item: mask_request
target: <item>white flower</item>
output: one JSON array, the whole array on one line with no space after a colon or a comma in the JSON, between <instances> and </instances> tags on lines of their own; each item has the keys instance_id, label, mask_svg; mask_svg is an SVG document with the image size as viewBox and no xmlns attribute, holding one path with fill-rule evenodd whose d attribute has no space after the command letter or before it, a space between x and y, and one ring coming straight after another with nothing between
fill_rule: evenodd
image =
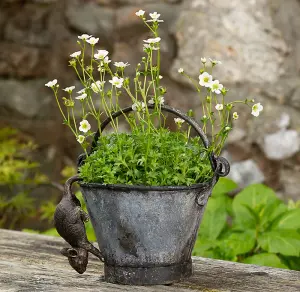
<instances>
[{"instance_id":1,"label":"white flower","mask_svg":"<svg viewBox=\"0 0 300 292\"><path fill-rule=\"evenodd\" d=\"M161 75L159 75L159 79L163 79L163 76Z\"/></svg>"},{"instance_id":2,"label":"white flower","mask_svg":"<svg viewBox=\"0 0 300 292\"><path fill-rule=\"evenodd\" d=\"M105 72L105 68L102 67L106 64L108 64L112 61L110 60L109 59L107 55L104 59L101 59L100 64L98 67L98 71L103 72Z\"/></svg>"},{"instance_id":3,"label":"white flower","mask_svg":"<svg viewBox=\"0 0 300 292\"><path fill-rule=\"evenodd\" d=\"M112 80L109 80L110 83L118 88L121 88L123 84L124 79L123 78L119 78L115 76L114 76Z\"/></svg>"},{"instance_id":4,"label":"white flower","mask_svg":"<svg viewBox=\"0 0 300 292\"><path fill-rule=\"evenodd\" d=\"M53 88L51 87L54 87L57 83L57 79L53 79L55 80L49 81L49 82L45 84L45 86Z\"/></svg>"},{"instance_id":5,"label":"white flower","mask_svg":"<svg viewBox=\"0 0 300 292\"><path fill-rule=\"evenodd\" d=\"M83 135L78 135L76 140L81 144L84 142L85 138Z\"/></svg>"},{"instance_id":6,"label":"white flower","mask_svg":"<svg viewBox=\"0 0 300 292\"><path fill-rule=\"evenodd\" d=\"M227 131L231 130L231 127L227 126L226 126L224 130Z\"/></svg>"},{"instance_id":7,"label":"white flower","mask_svg":"<svg viewBox=\"0 0 300 292\"><path fill-rule=\"evenodd\" d=\"M154 47L149 44L144 44L144 48L146 49L159 50L159 48L158 47Z\"/></svg>"},{"instance_id":8,"label":"white flower","mask_svg":"<svg viewBox=\"0 0 300 292\"><path fill-rule=\"evenodd\" d=\"M144 40L144 42L149 44L153 44L157 43L161 41L161 38L159 37L155 38L150 38L146 40Z\"/></svg>"},{"instance_id":9,"label":"white flower","mask_svg":"<svg viewBox=\"0 0 300 292\"><path fill-rule=\"evenodd\" d=\"M65 91L69 93L71 93L75 88L75 86L69 86L71 87L67 87L63 89Z\"/></svg>"},{"instance_id":10,"label":"white flower","mask_svg":"<svg viewBox=\"0 0 300 292\"><path fill-rule=\"evenodd\" d=\"M107 56L109 52L106 50L98 50L96 54L94 54L94 58L97 59L103 59Z\"/></svg>"},{"instance_id":11,"label":"white flower","mask_svg":"<svg viewBox=\"0 0 300 292\"><path fill-rule=\"evenodd\" d=\"M160 16L161 15L156 12L152 12L154 13L149 13L150 17L154 20L157 20Z\"/></svg>"},{"instance_id":12,"label":"white flower","mask_svg":"<svg viewBox=\"0 0 300 292\"><path fill-rule=\"evenodd\" d=\"M222 62L217 60L212 60L214 59L209 58L210 61L213 65L222 64Z\"/></svg>"},{"instance_id":13,"label":"white flower","mask_svg":"<svg viewBox=\"0 0 300 292\"><path fill-rule=\"evenodd\" d=\"M153 105L155 103L154 98L152 98L147 102L151 105Z\"/></svg>"},{"instance_id":14,"label":"white flower","mask_svg":"<svg viewBox=\"0 0 300 292\"><path fill-rule=\"evenodd\" d=\"M81 51L77 51L73 53L70 55L70 56L74 58L75 58L81 55Z\"/></svg>"},{"instance_id":15,"label":"white flower","mask_svg":"<svg viewBox=\"0 0 300 292\"><path fill-rule=\"evenodd\" d=\"M80 35L82 36L78 36L79 39L86 40L92 37L91 35L85 34Z\"/></svg>"},{"instance_id":16,"label":"white flower","mask_svg":"<svg viewBox=\"0 0 300 292\"><path fill-rule=\"evenodd\" d=\"M138 101L132 105L132 110L137 111L143 111L144 113L145 109L146 106L144 102L140 102Z\"/></svg>"},{"instance_id":17,"label":"white flower","mask_svg":"<svg viewBox=\"0 0 300 292\"><path fill-rule=\"evenodd\" d=\"M158 98L158 102L160 105L164 105L165 99L164 101L164 96L159 96ZM154 98L151 98L148 102L149 104L153 105L155 103Z\"/></svg>"},{"instance_id":18,"label":"white flower","mask_svg":"<svg viewBox=\"0 0 300 292\"><path fill-rule=\"evenodd\" d=\"M252 107L252 111L251 114L256 117L258 117L261 111L263 110L263 106L259 103L258 103L256 105L255 103Z\"/></svg>"},{"instance_id":19,"label":"white flower","mask_svg":"<svg viewBox=\"0 0 300 292\"><path fill-rule=\"evenodd\" d=\"M199 83L201 86L210 87L211 87L212 81L212 76L206 72L205 72L200 75L199 76Z\"/></svg>"},{"instance_id":20,"label":"white flower","mask_svg":"<svg viewBox=\"0 0 300 292\"><path fill-rule=\"evenodd\" d=\"M203 57L202 59L201 57L201 62L205 64L207 61L205 57Z\"/></svg>"},{"instance_id":21,"label":"white flower","mask_svg":"<svg viewBox=\"0 0 300 292\"><path fill-rule=\"evenodd\" d=\"M129 62L123 63L125 62L115 62L114 64L115 66L120 68L124 68L130 65L130 64L127 63Z\"/></svg>"},{"instance_id":22,"label":"white flower","mask_svg":"<svg viewBox=\"0 0 300 292\"><path fill-rule=\"evenodd\" d=\"M91 128L91 126L87 120L82 120L80 123L80 125L79 130L85 133L89 131Z\"/></svg>"},{"instance_id":23,"label":"white flower","mask_svg":"<svg viewBox=\"0 0 300 292\"><path fill-rule=\"evenodd\" d=\"M152 18L151 20L147 20L147 22L163 22L163 20L159 20L160 14L156 13L158 12L152 12L154 13L149 13L150 17Z\"/></svg>"},{"instance_id":24,"label":"white flower","mask_svg":"<svg viewBox=\"0 0 300 292\"><path fill-rule=\"evenodd\" d=\"M223 104L218 104L214 107L219 111L223 110Z\"/></svg>"},{"instance_id":25,"label":"white flower","mask_svg":"<svg viewBox=\"0 0 300 292\"><path fill-rule=\"evenodd\" d=\"M219 83L219 80L214 80L211 84L211 88L212 92L215 92L216 94L220 94L223 87L223 85Z\"/></svg>"},{"instance_id":26,"label":"white flower","mask_svg":"<svg viewBox=\"0 0 300 292\"><path fill-rule=\"evenodd\" d=\"M104 85L105 81L96 81L96 82L91 84L91 89L96 93L97 93L101 92Z\"/></svg>"},{"instance_id":27,"label":"white flower","mask_svg":"<svg viewBox=\"0 0 300 292\"><path fill-rule=\"evenodd\" d=\"M239 116L236 111L235 113L234 111L233 115L233 119L237 120L239 117Z\"/></svg>"},{"instance_id":28,"label":"white flower","mask_svg":"<svg viewBox=\"0 0 300 292\"><path fill-rule=\"evenodd\" d=\"M86 95L88 94L84 93L79 96L75 97L75 99L82 100L86 98L88 96Z\"/></svg>"},{"instance_id":29,"label":"white flower","mask_svg":"<svg viewBox=\"0 0 300 292\"><path fill-rule=\"evenodd\" d=\"M86 93L85 92L85 90L87 89L84 88L78 91L76 92L80 94Z\"/></svg>"},{"instance_id":30,"label":"white flower","mask_svg":"<svg viewBox=\"0 0 300 292\"><path fill-rule=\"evenodd\" d=\"M102 64L108 64L112 61L111 60L110 61L108 57L105 57L102 62L104 63Z\"/></svg>"},{"instance_id":31,"label":"white flower","mask_svg":"<svg viewBox=\"0 0 300 292\"><path fill-rule=\"evenodd\" d=\"M94 46L97 42L98 44L99 38L91 37L85 41L87 42L93 46L93 44Z\"/></svg>"},{"instance_id":32,"label":"white flower","mask_svg":"<svg viewBox=\"0 0 300 292\"><path fill-rule=\"evenodd\" d=\"M179 125L181 125L183 122L184 124L184 120L180 118L174 118L175 123Z\"/></svg>"},{"instance_id":33,"label":"white flower","mask_svg":"<svg viewBox=\"0 0 300 292\"><path fill-rule=\"evenodd\" d=\"M156 20L152 19L150 20L145 21L148 22L165 22L162 20L158 19Z\"/></svg>"},{"instance_id":34,"label":"white flower","mask_svg":"<svg viewBox=\"0 0 300 292\"><path fill-rule=\"evenodd\" d=\"M141 10L140 10L134 14L136 14L136 15L140 17L144 16L145 11Z\"/></svg>"},{"instance_id":35,"label":"white flower","mask_svg":"<svg viewBox=\"0 0 300 292\"><path fill-rule=\"evenodd\" d=\"M179 68L178 71L178 73L183 73L184 71L184 69L183 68Z\"/></svg>"},{"instance_id":36,"label":"white flower","mask_svg":"<svg viewBox=\"0 0 300 292\"><path fill-rule=\"evenodd\" d=\"M158 101L160 105L164 105L164 101L165 102L164 96L159 96L158 99Z\"/></svg>"}]
</instances>

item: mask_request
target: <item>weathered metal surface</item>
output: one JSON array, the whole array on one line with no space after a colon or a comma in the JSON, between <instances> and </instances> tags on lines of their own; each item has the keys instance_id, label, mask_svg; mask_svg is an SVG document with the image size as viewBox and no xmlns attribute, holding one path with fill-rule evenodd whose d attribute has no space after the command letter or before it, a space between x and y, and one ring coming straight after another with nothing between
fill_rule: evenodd
<instances>
[{"instance_id":1,"label":"weathered metal surface","mask_svg":"<svg viewBox=\"0 0 300 292\"><path fill-rule=\"evenodd\" d=\"M93 292L97 291L110 292L120 291L125 292L190 292L194 291L217 292L300 292L300 272L273 268L255 266L203 258L193 257L193 264L194 274L186 281L168 286L128 286L112 284L103 281L103 264L95 257L91 255L86 274L80 275L69 266L67 258L60 255L60 250L67 245L62 239L56 237L44 236L0 229L0 292L31 292L35 291L42 292L72 292L76 291Z\"/></svg>"},{"instance_id":2,"label":"weathered metal surface","mask_svg":"<svg viewBox=\"0 0 300 292\"><path fill-rule=\"evenodd\" d=\"M103 255L105 264L105 279L111 283L134 284L165 284L180 280L191 275L192 270L190 264L191 253L195 242L200 221L207 201L211 193L212 184L201 184L198 188L178 187L176 191L172 187L158 188L164 190L156 190L151 187L120 186L112 185L105 186L97 184L81 184L82 192L84 196L100 249ZM200 193L203 205L196 204Z\"/></svg>"}]
</instances>

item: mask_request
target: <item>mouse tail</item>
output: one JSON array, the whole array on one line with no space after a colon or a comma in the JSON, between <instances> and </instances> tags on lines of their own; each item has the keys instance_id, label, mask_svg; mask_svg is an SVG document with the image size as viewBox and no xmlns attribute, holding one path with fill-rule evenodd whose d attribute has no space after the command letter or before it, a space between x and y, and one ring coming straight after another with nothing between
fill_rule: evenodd
<instances>
[{"instance_id":1,"label":"mouse tail","mask_svg":"<svg viewBox=\"0 0 300 292\"><path fill-rule=\"evenodd\" d=\"M78 174L76 175L75 175L71 177L66 181L64 185L64 189L63 196L66 196L72 198L76 195L74 195L72 193L71 188L73 183L77 181L80 181L81 179Z\"/></svg>"}]
</instances>

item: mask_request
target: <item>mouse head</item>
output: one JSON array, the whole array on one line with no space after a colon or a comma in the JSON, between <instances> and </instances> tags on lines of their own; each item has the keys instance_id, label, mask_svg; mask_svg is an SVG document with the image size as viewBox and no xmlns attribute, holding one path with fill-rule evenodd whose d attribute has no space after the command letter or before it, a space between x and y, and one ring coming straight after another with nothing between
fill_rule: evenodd
<instances>
[{"instance_id":1,"label":"mouse head","mask_svg":"<svg viewBox=\"0 0 300 292\"><path fill-rule=\"evenodd\" d=\"M67 257L69 261L69 263L78 273L83 274L86 270L86 269L88 262L88 251L82 248L64 248L61 250L61 254Z\"/></svg>"}]
</instances>

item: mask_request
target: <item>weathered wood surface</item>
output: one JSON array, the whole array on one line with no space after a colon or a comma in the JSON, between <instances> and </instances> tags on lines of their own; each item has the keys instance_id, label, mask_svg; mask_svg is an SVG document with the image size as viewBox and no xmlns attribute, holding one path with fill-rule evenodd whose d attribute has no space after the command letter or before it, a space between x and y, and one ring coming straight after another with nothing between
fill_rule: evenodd
<instances>
[{"instance_id":1,"label":"weathered wood surface","mask_svg":"<svg viewBox=\"0 0 300 292\"><path fill-rule=\"evenodd\" d=\"M300 272L256 266L202 258L193 258L194 266L194 275L184 282L168 286L155 286L141 287L110 284L103 281L103 264L91 256L87 271L82 275L77 274L69 265L67 259L60 255L59 251L62 247L67 245L59 238L38 235L0 229L0 291L11 292L22 292L45 291L49 292L100 291L110 292L115 291L164 292L174 291L180 292L203 291L207 292L218 291L249 291L253 292L257 291L264 292L268 291L293 292L300 292Z\"/></svg>"}]
</instances>

